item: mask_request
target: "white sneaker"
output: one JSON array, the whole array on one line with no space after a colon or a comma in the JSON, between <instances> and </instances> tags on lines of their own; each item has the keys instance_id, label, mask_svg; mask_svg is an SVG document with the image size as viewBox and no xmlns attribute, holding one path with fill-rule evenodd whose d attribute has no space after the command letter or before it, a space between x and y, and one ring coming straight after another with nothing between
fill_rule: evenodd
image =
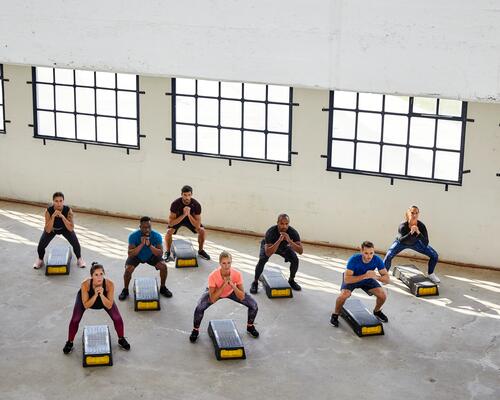
<instances>
[{"instance_id":1,"label":"white sneaker","mask_svg":"<svg viewBox=\"0 0 500 400\"><path fill-rule=\"evenodd\" d=\"M86 266L86 264L83 258L81 257L79 258L78 258L77 262L77 266L80 268L85 268Z\"/></svg>"},{"instance_id":2,"label":"white sneaker","mask_svg":"<svg viewBox=\"0 0 500 400\"><path fill-rule=\"evenodd\" d=\"M43 260L42 260L38 258L33 265L33 268L36 269L40 269L43 265Z\"/></svg>"},{"instance_id":3,"label":"white sneaker","mask_svg":"<svg viewBox=\"0 0 500 400\"><path fill-rule=\"evenodd\" d=\"M432 282L436 283L440 283L440 279L433 273L431 274L429 274L428 277Z\"/></svg>"}]
</instances>

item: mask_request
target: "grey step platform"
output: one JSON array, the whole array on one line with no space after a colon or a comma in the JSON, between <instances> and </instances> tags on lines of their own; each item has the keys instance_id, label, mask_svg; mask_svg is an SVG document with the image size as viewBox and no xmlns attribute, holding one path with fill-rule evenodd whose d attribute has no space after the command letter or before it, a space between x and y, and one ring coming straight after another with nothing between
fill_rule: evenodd
<instances>
[{"instance_id":1,"label":"grey step platform","mask_svg":"<svg viewBox=\"0 0 500 400\"><path fill-rule=\"evenodd\" d=\"M152 310L161 310L160 299L158 287L156 279L151 277L138 277L140 278L135 278L133 287L134 291L134 307L135 311Z\"/></svg>"},{"instance_id":2,"label":"grey step platform","mask_svg":"<svg viewBox=\"0 0 500 400\"><path fill-rule=\"evenodd\" d=\"M174 239L172 245L172 254L175 259L175 267L178 268L194 267L198 267L197 254L192 244L188 241L180 239Z\"/></svg>"},{"instance_id":3,"label":"grey step platform","mask_svg":"<svg viewBox=\"0 0 500 400\"><path fill-rule=\"evenodd\" d=\"M54 245L47 250L47 259L46 263L45 275L69 275L70 271L70 266L72 255L72 251L70 246L64 245Z\"/></svg>"},{"instance_id":4,"label":"grey step platform","mask_svg":"<svg viewBox=\"0 0 500 400\"><path fill-rule=\"evenodd\" d=\"M394 267L392 273L395 277L401 281L409 288L411 293L418 297L427 296L435 296L439 295L439 290L437 284L433 282L426 276L417 268L413 265L399 265Z\"/></svg>"},{"instance_id":5,"label":"grey step platform","mask_svg":"<svg viewBox=\"0 0 500 400\"><path fill-rule=\"evenodd\" d=\"M267 296L270 298L292 298L293 296L292 290L288 282L280 271L271 269L266 270L261 274L260 279L266 291Z\"/></svg>"},{"instance_id":6,"label":"grey step platform","mask_svg":"<svg viewBox=\"0 0 500 400\"><path fill-rule=\"evenodd\" d=\"M367 308L359 299L348 298L344 304L341 311L341 315L349 324L355 333L360 337L367 336L384 335L384 331L382 323Z\"/></svg>"},{"instance_id":7,"label":"grey step platform","mask_svg":"<svg viewBox=\"0 0 500 400\"><path fill-rule=\"evenodd\" d=\"M208 328L208 333L213 342L215 350L215 353L217 360L235 359L245 359L246 356L243 344L233 320L210 320Z\"/></svg>"},{"instance_id":8,"label":"grey step platform","mask_svg":"<svg viewBox=\"0 0 500 400\"><path fill-rule=\"evenodd\" d=\"M83 344L83 367L100 366L113 366L113 361L111 345L111 339L108 325L93 325L84 327L82 340Z\"/></svg>"}]
</instances>

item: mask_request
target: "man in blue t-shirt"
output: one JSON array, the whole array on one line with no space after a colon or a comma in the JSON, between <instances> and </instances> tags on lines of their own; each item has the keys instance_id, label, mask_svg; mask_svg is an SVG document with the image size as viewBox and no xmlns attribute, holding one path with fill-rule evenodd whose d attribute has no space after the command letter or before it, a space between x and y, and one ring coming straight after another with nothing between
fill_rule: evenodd
<instances>
[{"instance_id":1,"label":"man in blue t-shirt","mask_svg":"<svg viewBox=\"0 0 500 400\"><path fill-rule=\"evenodd\" d=\"M339 323L338 317L343 306L346 300L350 297L353 290L358 288L363 289L366 293L376 296L376 303L373 314L383 322L388 322L388 318L381 310L386 298L385 292L379 282L386 284L391 280L381 258L375 254L373 242L365 241L361 244L361 253L355 254L349 258L341 287L341 292L336 301L335 309L330 320L331 324L338 328ZM378 269L378 274L374 271Z\"/></svg>"},{"instance_id":2,"label":"man in blue t-shirt","mask_svg":"<svg viewBox=\"0 0 500 400\"><path fill-rule=\"evenodd\" d=\"M172 297L172 293L166 288L165 284L167 276L167 266L162 257L163 252L162 243L162 236L151 228L151 219L145 216L140 219L140 229L135 231L129 235L128 257L125 264L124 283L124 287L119 296L119 300L123 301L128 297L129 293L128 287L134 270L140 263L146 263L155 267L160 273L161 284L160 287L160 293L166 297Z\"/></svg>"}]
</instances>

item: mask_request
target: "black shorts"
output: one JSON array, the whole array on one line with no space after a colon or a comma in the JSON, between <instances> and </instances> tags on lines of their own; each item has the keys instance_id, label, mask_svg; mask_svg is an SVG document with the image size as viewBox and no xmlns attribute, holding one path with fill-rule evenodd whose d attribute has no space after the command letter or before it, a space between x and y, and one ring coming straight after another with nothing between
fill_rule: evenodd
<instances>
[{"instance_id":1,"label":"black shorts","mask_svg":"<svg viewBox=\"0 0 500 400\"><path fill-rule=\"evenodd\" d=\"M198 233L196 229L192 224L190 220L186 217L179 223L178 224L171 227L170 228L174 229L174 234L176 234L178 232L179 228L183 226L187 228L193 233ZM203 227L202 223L199 227Z\"/></svg>"},{"instance_id":2,"label":"black shorts","mask_svg":"<svg viewBox=\"0 0 500 400\"><path fill-rule=\"evenodd\" d=\"M130 266L136 267L140 264L142 263L146 263L152 266L156 267L156 263L163 261L161 257L152 255L147 261L142 261L136 256L128 257L125 264L125 267Z\"/></svg>"}]
</instances>

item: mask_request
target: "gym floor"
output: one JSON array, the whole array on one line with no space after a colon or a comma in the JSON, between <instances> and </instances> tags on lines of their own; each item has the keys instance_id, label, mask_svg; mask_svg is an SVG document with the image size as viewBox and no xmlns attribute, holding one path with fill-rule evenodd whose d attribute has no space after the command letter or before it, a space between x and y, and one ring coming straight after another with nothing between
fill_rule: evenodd
<instances>
[{"instance_id":1,"label":"gym floor","mask_svg":"<svg viewBox=\"0 0 500 400\"><path fill-rule=\"evenodd\" d=\"M0 201L0 395L1 399L115 399L122 398L232 399L281 398L330 399L335 397L366 399L500 399L500 271L468 268L439 263L436 271L441 280L439 297L416 298L396 279L386 286L388 297L384 310L391 321L385 325L385 336L358 338L342 318L338 329L330 325L329 320L346 262L352 251L307 245L301 258L297 280L304 289L292 299L268 299L261 287L256 297L260 310L255 324L261 335L257 340L246 334L246 308L228 300L222 300L207 310L197 344L188 342L194 308L207 283L207 276L218 264L214 261L201 260L197 269L175 269L170 261L167 287L175 294L171 299L161 298L162 311L158 312L134 312L133 297L117 303L125 323L125 334L132 347L130 353L119 349L112 321L104 311L88 310L83 317L72 354L65 356L62 352L76 294L82 280L89 276L89 268L79 270L73 257L70 276L46 277L43 270L32 270L37 244L43 228L43 208ZM116 297L121 289L128 234L138 226L138 221L76 213L76 229L87 264L97 260L104 264L108 278L116 282ZM220 251L227 248L233 255L233 266L243 272L245 288L249 289L258 254L259 238L208 231L206 249L215 261ZM211 341L206 331L209 319L234 318L244 343L248 359L235 361L216 361ZM81 340L83 325L108 324L112 333L114 367L83 368ZM133 276L159 276L152 266L140 265ZM267 265L280 267L288 277L288 267L275 255ZM373 309L374 299L357 290L354 295ZM425 271L425 263L397 257L394 263L413 263ZM179 235L196 243L196 238L185 229ZM154 229L164 235L165 225L153 224ZM64 238L57 238L50 244L65 243Z\"/></svg>"}]
</instances>

